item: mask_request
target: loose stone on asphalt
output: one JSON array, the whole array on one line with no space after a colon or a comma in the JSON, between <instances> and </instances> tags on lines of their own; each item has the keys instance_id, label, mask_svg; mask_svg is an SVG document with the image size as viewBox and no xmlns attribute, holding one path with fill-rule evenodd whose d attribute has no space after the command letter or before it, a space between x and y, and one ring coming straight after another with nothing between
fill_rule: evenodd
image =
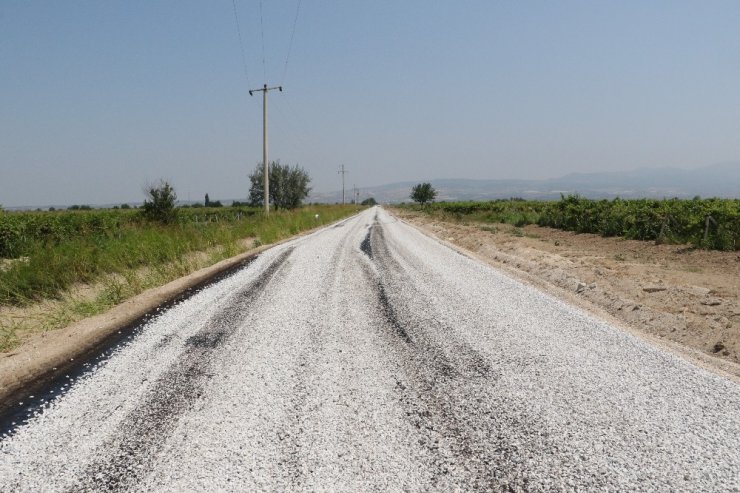
<instances>
[{"instance_id":1,"label":"loose stone on asphalt","mask_svg":"<svg viewBox=\"0 0 740 493\"><path fill-rule=\"evenodd\" d=\"M376 206L335 226L270 249L242 270L158 315L94 369L76 380L0 441L0 491L316 491L443 491L456 490L573 491L577 490L684 491L740 491L740 386L648 344L554 298L460 254L413 229Z\"/></svg>"}]
</instances>

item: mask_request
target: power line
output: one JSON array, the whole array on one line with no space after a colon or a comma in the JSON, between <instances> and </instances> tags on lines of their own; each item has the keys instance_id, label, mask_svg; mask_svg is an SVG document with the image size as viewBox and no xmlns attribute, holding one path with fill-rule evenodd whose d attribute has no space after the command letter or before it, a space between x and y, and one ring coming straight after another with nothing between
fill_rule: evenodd
<instances>
[{"instance_id":1,"label":"power line","mask_svg":"<svg viewBox=\"0 0 740 493\"><path fill-rule=\"evenodd\" d=\"M261 34L262 54L263 74L265 83L267 81L266 72L265 44L264 37L263 9L263 4L262 0L260 0L259 6L260 8L260 20Z\"/></svg>"},{"instance_id":2,"label":"power line","mask_svg":"<svg viewBox=\"0 0 740 493\"><path fill-rule=\"evenodd\" d=\"M243 68L248 87L252 85L250 82L247 68L246 57L243 40L241 32L236 3L236 0L232 0L233 9L237 30L240 47Z\"/></svg>"},{"instance_id":3,"label":"power line","mask_svg":"<svg viewBox=\"0 0 740 493\"><path fill-rule=\"evenodd\" d=\"M295 32L300 10L301 0L298 0L297 4L296 13L294 19L288 50L286 57L283 75L281 81L281 86L284 81L285 77L287 73L288 64L292 48L294 37Z\"/></svg>"}]
</instances>

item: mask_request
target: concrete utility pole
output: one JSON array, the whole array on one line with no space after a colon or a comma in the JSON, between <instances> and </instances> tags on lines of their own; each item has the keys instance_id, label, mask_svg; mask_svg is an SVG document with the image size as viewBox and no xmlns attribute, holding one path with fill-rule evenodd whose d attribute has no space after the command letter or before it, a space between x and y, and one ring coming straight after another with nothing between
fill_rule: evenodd
<instances>
[{"instance_id":1,"label":"concrete utility pole","mask_svg":"<svg viewBox=\"0 0 740 493\"><path fill-rule=\"evenodd\" d=\"M342 205L345 205L345 175L347 172L345 168L344 164L342 164L340 169L337 173L342 175Z\"/></svg>"},{"instance_id":2,"label":"concrete utility pole","mask_svg":"<svg viewBox=\"0 0 740 493\"><path fill-rule=\"evenodd\" d=\"M270 87L269 89L266 83L263 88L259 89L249 90L250 97L255 92L263 92L263 153L264 175L264 204L265 214L269 216L269 176L268 153L268 136L267 113L267 95L269 91L277 89L282 93L282 86Z\"/></svg>"}]
</instances>

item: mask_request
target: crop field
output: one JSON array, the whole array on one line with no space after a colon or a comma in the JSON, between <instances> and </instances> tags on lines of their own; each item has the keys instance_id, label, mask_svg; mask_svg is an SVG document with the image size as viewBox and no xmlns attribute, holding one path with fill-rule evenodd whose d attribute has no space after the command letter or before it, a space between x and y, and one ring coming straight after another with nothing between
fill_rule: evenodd
<instances>
[{"instance_id":1,"label":"crop field","mask_svg":"<svg viewBox=\"0 0 740 493\"><path fill-rule=\"evenodd\" d=\"M627 200L592 200L576 196L567 196L558 201L527 201L518 199L468 202L440 202L421 207L421 211L447 219L510 224L520 226L535 224L580 233L588 233L664 243L690 244L696 247L716 250L735 251L740 250L740 199L702 199L682 200L678 199L656 200L649 199ZM418 209L419 206L405 206Z\"/></svg>"},{"instance_id":2,"label":"crop field","mask_svg":"<svg viewBox=\"0 0 740 493\"><path fill-rule=\"evenodd\" d=\"M158 268L162 265L181 262L189 253L211 251L214 261L237 254L245 248L239 243L248 237L258 244L269 243L349 215L357 209L351 206L308 206L291 211L276 211L265 217L260 209L244 207L178 209L176 221L171 224L161 224L145 220L138 210L106 210L47 212L0 212L0 305L24 305L46 298L53 298L76 283L90 283L107 274L124 274L140 268Z\"/></svg>"}]
</instances>

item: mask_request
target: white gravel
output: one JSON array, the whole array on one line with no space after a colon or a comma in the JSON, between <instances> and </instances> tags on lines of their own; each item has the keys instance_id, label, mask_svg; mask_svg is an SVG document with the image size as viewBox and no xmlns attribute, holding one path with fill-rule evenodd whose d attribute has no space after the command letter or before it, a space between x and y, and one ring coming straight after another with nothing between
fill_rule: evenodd
<instances>
[{"instance_id":1,"label":"white gravel","mask_svg":"<svg viewBox=\"0 0 740 493\"><path fill-rule=\"evenodd\" d=\"M0 491L316 491L480 490L549 491L740 491L740 386L653 347L570 306L457 253L400 222L378 207L344 222L265 252L246 268L157 316L92 371L81 377L0 442Z\"/></svg>"}]
</instances>

